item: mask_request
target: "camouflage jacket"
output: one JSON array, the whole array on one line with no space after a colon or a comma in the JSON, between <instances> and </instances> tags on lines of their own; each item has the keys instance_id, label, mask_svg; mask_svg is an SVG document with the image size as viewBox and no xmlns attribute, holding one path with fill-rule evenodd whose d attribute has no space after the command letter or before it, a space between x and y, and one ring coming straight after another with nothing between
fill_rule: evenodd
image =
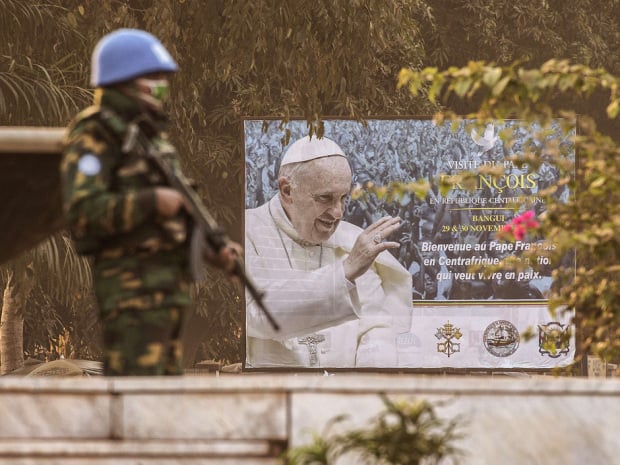
<instances>
[{"instance_id":1,"label":"camouflage jacket","mask_svg":"<svg viewBox=\"0 0 620 465\"><path fill-rule=\"evenodd\" d=\"M137 144L129 150L122 150L129 123L139 121L140 132L176 170L180 169L176 151L168 141L162 122L143 112L134 100L115 90L105 89L100 97L100 103L81 112L71 124L66 140L62 165L64 211L78 252L94 256L93 273L94 285L101 311L124 307L145 308L189 304L188 242L188 217L182 213L176 218L164 222L157 218L154 187L166 185L165 177L144 154L144 146Z\"/></svg>"}]
</instances>

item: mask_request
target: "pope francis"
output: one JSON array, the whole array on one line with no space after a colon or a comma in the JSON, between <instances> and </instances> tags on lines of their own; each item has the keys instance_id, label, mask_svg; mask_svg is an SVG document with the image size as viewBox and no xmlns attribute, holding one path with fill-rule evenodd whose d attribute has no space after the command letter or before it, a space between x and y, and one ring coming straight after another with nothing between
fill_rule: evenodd
<instances>
[{"instance_id":1,"label":"pope francis","mask_svg":"<svg viewBox=\"0 0 620 465\"><path fill-rule=\"evenodd\" d=\"M398 367L398 335L409 331L411 323L412 287L410 274L387 250L401 246L388 237L400 227L400 218L383 217L365 230L341 220L351 186L352 174L345 152L333 141L327 138L305 137L292 143L284 154L278 175L278 193L271 200L257 208L245 210L245 247L247 272L265 294L264 302L280 326L280 331L275 331L248 293L246 297L246 367L251 368L282 367L315 368Z\"/></svg>"}]
</instances>

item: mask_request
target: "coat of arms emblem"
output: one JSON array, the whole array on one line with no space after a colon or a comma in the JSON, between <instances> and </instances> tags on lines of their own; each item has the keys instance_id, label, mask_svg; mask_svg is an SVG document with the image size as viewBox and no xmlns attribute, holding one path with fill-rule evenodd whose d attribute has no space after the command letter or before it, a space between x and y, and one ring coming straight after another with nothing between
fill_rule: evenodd
<instances>
[{"instance_id":1,"label":"coat of arms emblem","mask_svg":"<svg viewBox=\"0 0 620 465\"><path fill-rule=\"evenodd\" d=\"M488 325L484 333L483 339L486 350L493 355L497 357L506 357L512 355L518 348L520 340L520 336L516 327L510 322L506 320L497 320Z\"/></svg>"}]
</instances>

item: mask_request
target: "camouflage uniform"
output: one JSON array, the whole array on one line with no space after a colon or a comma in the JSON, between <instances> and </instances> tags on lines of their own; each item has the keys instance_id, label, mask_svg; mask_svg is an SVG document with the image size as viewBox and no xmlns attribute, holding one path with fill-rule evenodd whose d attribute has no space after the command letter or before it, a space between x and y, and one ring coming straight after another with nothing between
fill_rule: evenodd
<instances>
[{"instance_id":1,"label":"camouflage uniform","mask_svg":"<svg viewBox=\"0 0 620 465\"><path fill-rule=\"evenodd\" d=\"M98 104L80 113L70 127L62 165L64 191L63 196L64 208L78 253L93 256L93 281L104 329L104 374L109 375L174 375L182 373L182 352L180 334L185 309L190 305L188 261L189 250L187 215L182 213L172 220L160 221L157 217L154 187L166 185L165 178L137 146L126 153L121 149L130 121L140 121L140 130L176 170L180 169L176 153L163 130L164 120L144 112L136 101L113 89L107 88L99 91Z\"/></svg>"}]
</instances>

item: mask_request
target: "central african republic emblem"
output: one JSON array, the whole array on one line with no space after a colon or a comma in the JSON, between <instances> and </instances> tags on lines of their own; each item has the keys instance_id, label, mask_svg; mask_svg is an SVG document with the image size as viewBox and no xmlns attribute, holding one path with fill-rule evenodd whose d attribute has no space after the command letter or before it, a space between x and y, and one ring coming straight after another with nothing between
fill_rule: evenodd
<instances>
[{"instance_id":1,"label":"central african republic emblem","mask_svg":"<svg viewBox=\"0 0 620 465\"><path fill-rule=\"evenodd\" d=\"M449 321L441 327L437 329L436 338L444 341L437 343L437 351L446 354L449 358L453 353L460 352L460 343L454 341L459 340L462 336L460 329L455 327Z\"/></svg>"},{"instance_id":2,"label":"central african republic emblem","mask_svg":"<svg viewBox=\"0 0 620 465\"><path fill-rule=\"evenodd\" d=\"M504 357L512 355L518 348L520 340L520 336L516 327L510 322L506 320L498 320L491 323L486 329L483 336L484 345L488 352L497 357Z\"/></svg>"},{"instance_id":3,"label":"central african republic emblem","mask_svg":"<svg viewBox=\"0 0 620 465\"><path fill-rule=\"evenodd\" d=\"M552 358L557 358L568 353L570 349L570 329L567 325L556 322L552 322L542 325L538 325L539 333L539 351L542 355L546 355Z\"/></svg>"}]
</instances>

